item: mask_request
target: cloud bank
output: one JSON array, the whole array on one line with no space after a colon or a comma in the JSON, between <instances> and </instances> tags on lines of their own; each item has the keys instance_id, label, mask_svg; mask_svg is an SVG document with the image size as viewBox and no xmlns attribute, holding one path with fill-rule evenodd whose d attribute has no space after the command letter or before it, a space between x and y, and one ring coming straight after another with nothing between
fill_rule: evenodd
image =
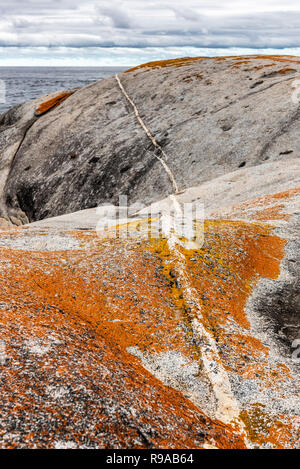
<instances>
[{"instance_id":1,"label":"cloud bank","mask_svg":"<svg viewBox=\"0 0 300 469\"><path fill-rule=\"evenodd\" d=\"M59 62L62 56L70 62L77 55L79 61L86 63L101 59L105 64L113 59L120 64L133 64L142 61L174 56L175 51L182 55L198 55L203 50L203 55L221 55L213 52L223 49L239 50L244 47L249 50L260 49L276 50L289 49L299 54L300 40L300 5L298 1L254 0L243 1L233 0L188 0L184 2L177 0L108 0L93 1L77 0L13 0L0 6L0 66L14 60L21 61L27 57L42 61L46 58Z\"/></svg>"}]
</instances>

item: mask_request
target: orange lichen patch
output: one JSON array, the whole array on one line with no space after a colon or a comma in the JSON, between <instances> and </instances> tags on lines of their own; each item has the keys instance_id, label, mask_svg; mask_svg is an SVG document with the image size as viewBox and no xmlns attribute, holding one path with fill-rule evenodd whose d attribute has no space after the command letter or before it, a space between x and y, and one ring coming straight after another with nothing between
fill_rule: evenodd
<instances>
[{"instance_id":1,"label":"orange lichen patch","mask_svg":"<svg viewBox=\"0 0 300 469\"><path fill-rule=\"evenodd\" d=\"M295 63L300 63L300 59L298 57L294 56L283 56L285 57L278 55L259 55L255 56L251 56L251 58L256 59L269 60L273 60L277 62L281 62L286 63L284 62Z\"/></svg>"},{"instance_id":2,"label":"orange lichen patch","mask_svg":"<svg viewBox=\"0 0 300 469\"><path fill-rule=\"evenodd\" d=\"M277 71L276 72L283 75L295 72L297 72L297 70L292 68L287 68L289 67L285 68L284 68Z\"/></svg>"},{"instance_id":3,"label":"orange lichen patch","mask_svg":"<svg viewBox=\"0 0 300 469\"><path fill-rule=\"evenodd\" d=\"M202 248L196 252L186 253L188 270L192 284L196 288L202 316L202 322L214 337L219 349L220 356L227 370L241 375L244 379L248 379L249 364L253 362L253 370L259 370L258 362L264 367L267 363L268 349L257 339L253 338L246 313L246 304L254 288L261 278L277 279L280 273L280 263L283 258L286 241L273 234L271 229L265 225L228 221L205 221L205 242ZM264 376L260 376L262 386L270 382L267 371ZM282 380L290 379L287 373L282 373Z\"/></svg>"},{"instance_id":4,"label":"orange lichen patch","mask_svg":"<svg viewBox=\"0 0 300 469\"><path fill-rule=\"evenodd\" d=\"M246 369L249 365L249 360L260 360L264 361L267 357L269 353L269 349L258 339L248 334L235 333L230 335L226 339L226 350L220 353L222 354L225 362L227 363L226 368L231 371L236 365L235 360L237 354L244 358L240 360L239 365L239 373L245 373ZM235 353L233 358L232 354L233 349Z\"/></svg>"},{"instance_id":5,"label":"orange lichen patch","mask_svg":"<svg viewBox=\"0 0 300 469\"><path fill-rule=\"evenodd\" d=\"M277 364L276 368L270 369L266 367L263 361L259 362L260 363L254 362L249 363L249 359L243 366L242 374L244 379L259 379L262 384L262 390L270 388L280 391L280 386L282 382L292 378L290 370L286 365L282 364Z\"/></svg>"},{"instance_id":6,"label":"orange lichen patch","mask_svg":"<svg viewBox=\"0 0 300 469\"><path fill-rule=\"evenodd\" d=\"M12 405L12 396L17 396L17 420L27 413L34 422L42 414L46 421L55 422L54 434L67 434L79 444L88 437L93 442L101 440L103 447L116 444L123 448L138 447L183 448L202 447L205 440L223 448L243 447L243 440L237 436L240 430L210 420L182 394L164 385L141 366L140 358L129 353L128 347L137 347L140 353L153 357L169 352L177 352L198 364L199 376L203 373L201 347L191 320L191 309L186 299L186 290L181 282L171 244L166 239L143 236L149 220L118 227L119 238L99 237L92 231L64 233L86 249L55 252L30 252L6 249L0 249L3 261L0 282L0 303L8 356L15 357L18 350L11 338L27 342L27 357L37 352L32 375L30 362L19 356L14 359L26 370L24 380L18 369L8 370L9 392L5 393L5 403ZM190 285L196 293L193 297L199 313L199 320L214 341L218 350L217 361L223 362L225 371L241 375L237 379L254 380L262 392L271 386L280 394L280 383L291 379L289 368L280 364L272 368L269 362L269 349L251 332L245 308L248 299L261 278L278 279L286 241L276 236L268 224L224 220L205 220L204 225L204 244L192 250L177 244ZM44 402L45 386L51 387L57 376L60 384L71 383L72 397L63 407L59 401ZM253 410L243 408L242 418L253 441L261 441L256 424L257 416ZM285 437L279 423L270 422L264 435L275 434L280 445ZM277 202L298 193L296 189L271 196ZM11 241L26 234L20 230L4 235ZM205 431L204 440L198 439L195 432L199 427ZM122 232L128 227L132 238L122 238ZM26 435L34 433L27 419ZM49 440L49 431L44 427L45 441ZM30 392L23 400L23 393L28 387ZM97 433L109 435L105 441ZM124 410L133 409L129 418ZM150 425L153 430L144 432Z\"/></svg>"},{"instance_id":7,"label":"orange lichen patch","mask_svg":"<svg viewBox=\"0 0 300 469\"><path fill-rule=\"evenodd\" d=\"M241 222L206 220L204 226L205 244L197 250L189 251L181 247L177 247L186 258L186 271L190 281L190 287L196 289L201 322L214 338L225 370L241 375L243 380L255 380L262 393L271 388L281 395L281 384L292 379L290 370L286 365L279 363L275 366L269 366L269 349L257 338L252 336L245 310L247 300L261 277L273 279L277 279L280 273L280 263L284 255L285 241L274 234L269 226L256 223L252 224ZM164 268L163 273L169 281L174 303L181 312L188 326L192 323L187 302L185 292L181 287L180 280L176 275L176 265L166 239L152 240L149 246L150 250L162 260ZM247 430L251 438L257 432L256 424L249 421ZM244 409L242 414L245 418L249 410ZM279 432L277 445L283 444L279 440L281 433ZM195 339L194 329L188 328ZM276 428L280 426L280 418Z\"/></svg>"},{"instance_id":8,"label":"orange lichen patch","mask_svg":"<svg viewBox=\"0 0 300 469\"><path fill-rule=\"evenodd\" d=\"M299 449L299 417L294 417L282 415L278 415L279 419L274 419L274 423L270 426L269 426L267 434L265 436L265 443L269 444L275 448L279 449L283 449L291 447Z\"/></svg>"},{"instance_id":9,"label":"orange lichen patch","mask_svg":"<svg viewBox=\"0 0 300 469\"><path fill-rule=\"evenodd\" d=\"M257 223L253 224L240 221L216 220L204 220L204 245L195 250L188 250L184 248L180 248L185 257L192 284L198 290L201 309L205 314L208 320L208 325L213 321L216 326L226 322L227 315L235 319L239 326L247 329L249 324L244 311L246 302L254 287L261 277L275 279L280 275L280 263L284 255L284 249L286 241L273 234L269 226ZM174 269L167 239L162 238L156 239L143 240L143 247L148 249L160 259L163 264L163 272L168 279L171 295L180 310L184 310L182 294L178 288L174 279Z\"/></svg>"},{"instance_id":10,"label":"orange lichen patch","mask_svg":"<svg viewBox=\"0 0 300 469\"><path fill-rule=\"evenodd\" d=\"M180 248L186 259L186 270L189 276L190 286L195 288L197 292L197 299L201 313L201 323L211 332L220 348L220 355L227 370L234 371L246 376L250 360L259 361L265 365L269 350L257 339L251 336L248 319L245 310L247 300L261 277L273 279L279 278L280 270L280 263L284 255L284 249L286 241L273 234L271 228L265 225L240 222L206 220L204 224L205 241L203 246L196 250L190 251ZM185 301L185 296L176 279L176 265L173 260L166 240L152 240L151 251L161 258L164 266L164 274L168 278L173 298L176 305L189 325L192 318L189 317L189 308ZM288 379L288 373L282 373L283 379ZM235 331L231 328L235 320ZM241 329L245 330L243 334L239 333Z\"/></svg>"},{"instance_id":11,"label":"orange lichen patch","mask_svg":"<svg viewBox=\"0 0 300 469\"><path fill-rule=\"evenodd\" d=\"M60 442L104 448L202 448L205 441L221 448L245 448L242 440L230 427L208 418L180 393L164 385L143 368L135 357L126 352L126 347L131 344L152 349L160 340L162 351L173 336L173 347L177 346L176 337L183 339L183 332L175 330L180 324L172 312L167 283L155 258L146 251L143 257L140 248L132 243L110 242L99 244L95 241L96 250L88 252L71 251L65 252L29 252L5 249L0 249L3 266L0 281L1 303L1 339L5 340L8 362L2 371L1 394L3 408L0 419L0 434L12 435L1 441L0 447L49 448Z\"/></svg>"},{"instance_id":12,"label":"orange lichen patch","mask_svg":"<svg viewBox=\"0 0 300 469\"><path fill-rule=\"evenodd\" d=\"M244 60L236 62L234 65L233 64L231 68L240 68L241 65L248 64L249 62L249 60Z\"/></svg>"},{"instance_id":13,"label":"orange lichen patch","mask_svg":"<svg viewBox=\"0 0 300 469\"><path fill-rule=\"evenodd\" d=\"M277 74L279 74L283 75L295 72L297 72L297 70L292 68L287 67L282 69L273 71ZM247 71L254 70L258 71L264 68L275 66L278 65L275 63L271 63L273 64L266 64L258 66L253 67L249 69L248 67L247 70ZM232 66L231 68L234 69L242 67L240 66L242 65L249 64L251 60L251 58L250 58L246 60L240 60L233 65Z\"/></svg>"},{"instance_id":14,"label":"orange lichen patch","mask_svg":"<svg viewBox=\"0 0 300 469\"><path fill-rule=\"evenodd\" d=\"M196 252L189 255L187 252L189 270L193 277L194 286L198 289L202 309L212 326L217 327L225 321L229 314L242 328L248 328L249 324L244 311L246 302L253 288L261 277L275 279L280 275L280 263L283 256L286 242L273 234L270 228L265 225L247 223L243 222L208 220L205 223L205 242L203 247Z\"/></svg>"},{"instance_id":15,"label":"orange lichen patch","mask_svg":"<svg viewBox=\"0 0 300 469\"><path fill-rule=\"evenodd\" d=\"M286 208L283 204L279 204L272 207L257 211L255 213L251 214L251 219L258 220L266 221L269 220L287 220L290 218L290 214L284 213L281 212Z\"/></svg>"},{"instance_id":16,"label":"orange lichen patch","mask_svg":"<svg viewBox=\"0 0 300 469\"><path fill-rule=\"evenodd\" d=\"M252 67L247 69L248 71L252 71L254 70L256 71L261 70L265 68L276 66L275 62L270 64L265 64Z\"/></svg>"},{"instance_id":17,"label":"orange lichen patch","mask_svg":"<svg viewBox=\"0 0 300 469\"><path fill-rule=\"evenodd\" d=\"M163 352L174 346L188 354L188 347L185 346L184 331L180 329L180 319L174 310L172 299L169 294L169 287L164 278L159 278L160 264L149 256L143 254L141 249L135 249L132 242L130 254L126 253L126 247L120 242L112 242L105 247L99 247L98 256L94 251L87 255L85 252L72 255L68 254L66 267L51 269L51 277L42 271L31 269L34 279L33 289L61 309L69 311L75 314L80 310L80 316L93 325L95 329L99 328L106 333L110 341L120 345L125 349L129 346L138 345L142 351L149 349L158 352ZM92 264L98 267L94 277L88 274ZM168 325L168 333L156 326L162 322ZM68 291L61 288L66 277L68 278ZM145 285L151 285L151 289L145 291ZM50 263L60 264L55 258ZM128 250L130 244L126 242ZM156 302L159 297L161 302Z\"/></svg>"},{"instance_id":18,"label":"orange lichen patch","mask_svg":"<svg viewBox=\"0 0 300 469\"><path fill-rule=\"evenodd\" d=\"M237 56L233 59L238 60L242 60L246 58L248 59L246 60L271 60L277 62L281 62L286 63L284 62L295 63L300 63L300 58L299 58L295 56L291 56L271 55L249 55L245 56Z\"/></svg>"},{"instance_id":19,"label":"orange lichen patch","mask_svg":"<svg viewBox=\"0 0 300 469\"><path fill-rule=\"evenodd\" d=\"M257 198L249 202L248 202L241 204L243 207L247 207L251 208L256 207L266 207L271 204L280 200L291 199L289 198L295 197L300 194L300 188L296 187L289 190L283 191L279 193L271 194Z\"/></svg>"},{"instance_id":20,"label":"orange lichen patch","mask_svg":"<svg viewBox=\"0 0 300 469\"><path fill-rule=\"evenodd\" d=\"M40 116L44 114L50 110L58 106L69 97L74 93L70 92L64 92L47 101L42 103L35 111L35 115Z\"/></svg>"},{"instance_id":21,"label":"orange lichen patch","mask_svg":"<svg viewBox=\"0 0 300 469\"><path fill-rule=\"evenodd\" d=\"M285 199L294 197L300 194L300 188L298 187L296 187L291 189L267 196L263 197L265 198L260 198L267 201L273 199Z\"/></svg>"},{"instance_id":22,"label":"orange lichen patch","mask_svg":"<svg viewBox=\"0 0 300 469\"><path fill-rule=\"evenodd\" d=\"M250 410L241 412L241 417L244 422L246 427L249 440L259 445L259 446L263 444L266 435L273 424L273 419L263 411L265 406L261 404L253 404Z\"/></svg>"},{"instance_id":23,"label":"orange lichen patch","mask_svg":"<svg viewBox=\"0 0 300 469\"><path fill-rule=\"evenodd\" d=\"M127 73L142 69L154 69L170 67L179 67L189 65L194 62L205 60L212 60L216 62L222 62L228 60L234 60L238 62L232 66L236 68L243 64L248 64L252 60L268 60L278 62L300 63L300 59L294 56L284 56L264 55L252 55L254 56L248 55L250 56L235 56L213 57L187 57L174 59L155 61L146 63L132 68L124 72ZM275 63L268 65L262 65L261 67L276 65Z\"/></svg>"},{"instance_id":24,"label":"orange lichen patch","mask_svg":"<svg viewBox=\"0 0 300 469\"><path fill-rule=\"evenodd\" d=\"M286 448L288 444L294 444L294 447L298 447L300 442L296 440L293 427L297 426L297 418L288 417L283 415L274 416L267 412L264 405L257 403L258 404L253 404L249 410L241 412L241 417L244 422L248 433L248 439L258 447L268 444L278 449L282 449Z\"/></svg>"},{"instance_id":25,"label":"orange lichen patch","mask_svg":"<svg viewBox=\"0 0 300 469\"><path fill-rule=\"evenodd\" d=\"M154 61L139 65L126 71L125 73L127 73L131 72L145 68L154 69L169 67L179 67L192 64L193 63L199 61L205 60L209 60L211 58L205 57L185 57L183 58L173 59L157 61Z\"/></svg>"},{"instance_id":26,"label":"orange lichen patch","mask_svg":"<svg viewBox=\"0 0 300 469\"><path fill-rule=\"evenodd\" d=\"M290 218L290 214L284 213L285 207L284 201L297 197L300 193L300 188L296 187L279 193L263 196L250 201L234 205L233 205L228 213L226 218L240 217L259 221L282 220L287 220ZM219 216L219 212L213 212L211 216ZM279 199L284 203L278 204ZM256 209L260 208L260 210ZM223 218L224 214L222 214Z\"/></svg>"}]
</instances>

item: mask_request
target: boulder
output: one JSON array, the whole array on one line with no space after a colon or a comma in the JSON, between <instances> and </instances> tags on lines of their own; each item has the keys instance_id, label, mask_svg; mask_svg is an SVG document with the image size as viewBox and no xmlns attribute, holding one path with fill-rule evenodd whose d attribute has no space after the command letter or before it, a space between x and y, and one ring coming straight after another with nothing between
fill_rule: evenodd
<instances>
[{"instance_id":1,"label":"boulder","mask_svg":"<svg viewBox=\"0 0 300 469\"><path fill-rule=\"evenodd\" d=\"M114 77L78 90L59 104L55 98L45 114L36 117L4 178L2 212L6 220L22 221L21 210L33 223L0 231L0 300L1 322L0 351L2 411L0 418L0 448L135 448L186 449L299 448L300 278L300 178L298 124L298 108L290 94L299 59L280 57L246 57L219 59L186 59L148 64L119 76L125 95ZM22 107L6 113L6 120L15 113L19 118L6 129L12 139L23 132ZM44 101L23 105L30 116ZM22 195L25 185L31 194L24 206ZM179 187L177 191L162 161L166 164ZM81 186L75 183L80 174L86 180ZM123 197L117 206L119 196L128 195L129 210ZM120 171L120 165L130 163L130 169ZM62 148L69 157L64 165ZM196 109L205 108L205 113L196 114ZM22 172L25 163L33 168Z\"/></svg>"},{"instance_id":2,"label":"boulder","mask_svg":"<svg viewBox=\"0 0 300 469\"><path fill-rule=\"evenodd\" d=\"M59 93L12 109L2 116L0 124L0 147L2 166L0 170L1 210L2 215L18 217L22 222L38 220L98 206L103 203L116 203L120 194L127 194L130 204L138 201L147 205L173 192L172 182L155 154L163 149L165 160L177 183L180 191L243 167L257 166L268 161L288 161L299 156L300 149L298 135L299 106L293 86L299 74L300 59L291 57L245 57L181 59L176 61L154 62L120 74L121 83L136 106L143 121L160 146L156 148L136 118L131 105L122 92L115 77L108 78L75 91Z\"/></svg>"}]
</instances>

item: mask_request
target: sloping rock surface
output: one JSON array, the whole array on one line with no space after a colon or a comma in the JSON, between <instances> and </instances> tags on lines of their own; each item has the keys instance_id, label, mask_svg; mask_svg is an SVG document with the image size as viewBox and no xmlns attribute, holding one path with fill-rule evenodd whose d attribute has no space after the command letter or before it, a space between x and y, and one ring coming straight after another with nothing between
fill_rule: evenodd
<instances>
[{"instance_id":1,"label":"sloping rock surface","mask_svg":"<svg viewBox=\"0 0 300 469\"><path fill-rule=\"evenodd\" d=\"M167 163L183 192L174 195L172 184L160 161L153 154L152 143L139 123L124 95L120 95L113 78L75 92L59 104L61 98L49 97L55 108L40 100L9 112L4 117L8 143L20 138L27 125L22 109L32 116L38 107L46 112L34 121L4 177L2 211L7 220L41 219L43 209L58 216L0 232L0 356L2 405L0 419L0 448L299 448L299 417L300 213L300 177L297 105L292 101L290 79L298 65L297 58L246 58L185 60L168 63L155 63L121 76L122 83L137 104L140 114L168 157ZM90 152L96 136L108 146L132 148L132 169L119 174L112 162L123 161L120 154L104 153L107 164L101 168L101 157L93 170L82 160L81 175L86 175L86 185L71 185L72 178L51 146L76 141L75 125L83 130L83 114L91 137L81 135L82 151ZM193 240L166 229L166 214L183 210L186 203L205 209L195 212ZM94 196L92 181L100 172L118 176L108 192L90 203L80 195ZM115 202L119 194L128 194L130 202L154 201L150 208L138 210L136 205L125 217L124 209L108 205L98 209L91 207L99 202ZM29 188L35 182L40 189L28 203L35 216L31 216L17 192L24 182ZM135 178L136 159L146 144L151 165ZM231 129L217 127L225 115L239 118ZM173 97L160 114L155 95ZM223 110L217 110L227 102L225 91L231 79L231 95L238 95ZM111 103L95 117L95 102L103 104L104 94ZM69 158L66 165L74 164L74 176L80 173L77 158ZM194 116L194 110L206 101L206 114ZM80 110L80 100L93 96L94 101ZM249 90L248 75L266 84L257 84ZM246 164L241 166L237 153L230 153L230 148L241 151ZM23 173L19 169L26 161L34 166ZM160 139L165 133L168 119L170 140ZM192 151L197 163L194 167L187 156ZM101 112L110 123L99 125ZM59 130L65 131L66 139L58 140ZM4 153L8 162L13 142ZM67 181L74 194L68 198ZM244 80L235 82L233 76L244 76ZM87 209L66 215L67 210ZM16 115L15 125L7 120ZM259 105L267 112L257 112Z\"/></svg>"},{"instance_id":2,"label":"sloping rock surface","mask_svg":"<svg viewBox=\"0 0 300 469\"><path fill-rule=\"evenodd\" d=\"M99 230L101 215L94 209L38 222L15 230L3 231L0 237L1 267L0 293L2 360L1 386L2 408L0 421L1 447L62 448L299 448L299 349L299 303L300 253L299 246L300 170L296 160L287 165L267 163L256 168L243 169L214 180L212 184L191 188L175 198L179 206L192 201L204 201L206 218L197 220L199 233L192 247L163 234L154 238L143 210L114 229ZM157 203L152 212L164 211L175 202L171 197ZM243 192L246 177L253 196L247 198ZM218 202L222 193L226 194L222 203ZM272 183L275 193L268 192Z\"/></svg>"},{"instance_id":3,"label":"sloping rock surface","mask_svg":"<svg viewBox=\"0 0 300 469\"><path fill-rule=\"evenodd\" d=\"M24 213L30 222L96 206L105 202L117 203L119 194L128 194L130 202L141 201L146 205L171 193L173 189L169 178L156 157L153 145L135 117L132 108L119 87L114 76L76 91L67 98L66 92L22 105L9 111L0 118L0 138L1 166L0 171L1 215L15 223L24 223ZM262 57L186 59L148 64L120 75L121 82L136 105L143 120L166 154L168 166L174 175L180 190L200 184L244 166L251 167L270 161L286 161L299 157L299 104L291 98L295 90L291 87L300 74L300 58L266 56Z\"/></svg>"}]
</instances>

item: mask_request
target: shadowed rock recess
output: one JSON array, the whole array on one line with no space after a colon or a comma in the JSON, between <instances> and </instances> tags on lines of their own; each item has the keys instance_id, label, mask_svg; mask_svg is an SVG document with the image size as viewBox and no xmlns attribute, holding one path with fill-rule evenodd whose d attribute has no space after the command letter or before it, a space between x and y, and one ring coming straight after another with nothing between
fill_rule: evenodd
<instances>
[{"instance_id":1,"label":"shadowed rock recess","mask_svg":"<svg viewBox=\"0 0 300 469\"><path fill-rule=\"evenodd\" d=\"M0 354L1 381L0 448L299 448L300 286L300 105L295 81L300 80L300 58L279 56L247 56L220 58L188 58L146 64L109 78L76 90L65 90L16 107L0 116ZM180 211L186 203L205 207L193 222L196 238L192 241L165 230L166 213ZM120 195L126 195L135 215L121 216L117 206ZM137 203L152 207L152 218ZM161 226L158 236L152 228ZM109 217L110 228L103 226Z\"/></svg>"}]
</instances>

